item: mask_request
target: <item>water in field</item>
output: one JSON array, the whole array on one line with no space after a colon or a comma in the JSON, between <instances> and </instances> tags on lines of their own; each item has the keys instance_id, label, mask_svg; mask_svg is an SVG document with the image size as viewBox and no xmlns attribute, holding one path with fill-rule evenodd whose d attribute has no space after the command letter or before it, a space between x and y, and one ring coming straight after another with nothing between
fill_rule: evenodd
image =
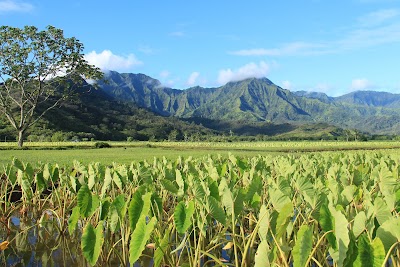
<instances>
[{"instance_id":1,"label":"water in field","mask_svg":"<svg viewBox=\"0 0 400 267\"><path fill-rule=\"evenodd\" d=\"M0 266L55 266L89 266L82 253L80 241L80 236L70 236L66 230L64 234L60 234L58 222L52 218L51 214L46 214L41 221L32 219L32 216L11 216L6 225L0 222L0 244L7 239L10 243L4 251L0 251ZM97 263L99 266L122 266L119 260L111 256L107 262L102 261L102 256ZM143 267L152 266L153 262L152 258L148 256L135 263L134 267Z\"/></svg>"}]
</instances>

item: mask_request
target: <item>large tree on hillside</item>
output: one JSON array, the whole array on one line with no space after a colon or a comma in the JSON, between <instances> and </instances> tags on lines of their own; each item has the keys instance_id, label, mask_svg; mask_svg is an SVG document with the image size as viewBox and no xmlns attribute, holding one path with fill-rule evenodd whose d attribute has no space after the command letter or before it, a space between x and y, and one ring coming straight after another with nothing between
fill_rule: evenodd
<instances>
[{"instance_id":1,"label":"large tree on hillside","mask_svg":"<svg viewBox=\"0 0 400 267\"><path fill-rule=\"evenodd\" d=\"M64 100L75 94L78 87L84 80L82 78L98 80L103 76L99 69L91 65L84 59L83 50L83 44L73 37L69 38L64 37L63 31L52 26L48 26L46 30L40 31L35 26L26 26L22 29L8 26L0 26L0 113L4 114L18 133L18 146L22 148L25 132L48 111L57 106Z\"/></svg>"}]
</instances>

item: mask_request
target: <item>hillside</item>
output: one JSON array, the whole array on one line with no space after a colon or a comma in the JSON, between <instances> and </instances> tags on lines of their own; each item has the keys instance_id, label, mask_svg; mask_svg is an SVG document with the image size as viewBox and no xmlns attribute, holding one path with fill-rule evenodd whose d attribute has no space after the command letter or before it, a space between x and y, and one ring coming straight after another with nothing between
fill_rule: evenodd
<instances>
[{"instance_id":1,"label":"hillside","mask_svg":"<svg viewBox=\"0 0 400 267\"><path fill-rule=\"evenodd\" d=\"M120 74L116 72L109 72L106 77L109 84L100 84L101 88L109 95L122 101L133 102L163 116L173 116L183 118L204 118L214 120L241 120L251 122L270 122L276 124L286 124L325 123L341 127L355 129L376 134L396 134L400 133L399 119L400 115L399 95L380 92L371 92L367 93L357 92L340 97L334 98L322 93L294 92L281 88L265 78L259 79L248 79L236 82L231 82L223 86L215 88L208 88L196 87L180 90L163 87L159 81L142 74Z\"/></svg>"},{"instance_id":2,"label":"hillside","mask_svg":"<svg viewBox=\"0 0 400 267\"><path fill-rule=\"evenodd\" d=\"M233 136L254 137L258 139L330 139L343 138L346 134L343 129L357 130L365 133L397 135L400 133L400 114L399 95L381 92L356 92L334 98L322 93L304 92L293 92L280 88L267 79L248 79L236 82L231 82L223 86L215 88L194 87L183 90L163 87L159 81L143 74L122 74L110 71L106 76L106 82L101 82L98 89L83 90L78 98L64 103L61 107L48 112L44 118L30 130L28 140L52 140L56 141L81 139L110 140L183 140L224 140ZM0 116L0 140L14 140L15 133L8 124L4 116Z\"/></svg>"}]
</instances>

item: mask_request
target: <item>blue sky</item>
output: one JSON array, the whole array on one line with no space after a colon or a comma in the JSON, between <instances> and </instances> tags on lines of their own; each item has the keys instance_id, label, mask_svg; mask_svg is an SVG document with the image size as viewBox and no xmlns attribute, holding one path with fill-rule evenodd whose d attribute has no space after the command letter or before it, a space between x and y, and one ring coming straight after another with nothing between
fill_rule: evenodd
<instances>
[{"instance_id":1,"label":"blue sky","mask_svg":"<svg viewBox=\"0 0 400 267\"><path fill-rule=\"evenodd\" d=\"M183 89L193 86L216 87L231 81L252 77L267 77L278 85L291 90L319 91L334 96L357 90L376 90L400 93L400 0L290 0L273 1L267 0L239 1L235 0L169 1L117 1L99 1L9 0L0 0L0 17L1 25L20 27L31 24L43 30L48 24L63 29L67 37L75 36L84 44L86 57L89 62L102 68L121 72L144 73L159 80L166 86Z\"/></svg>"}]
</instances>

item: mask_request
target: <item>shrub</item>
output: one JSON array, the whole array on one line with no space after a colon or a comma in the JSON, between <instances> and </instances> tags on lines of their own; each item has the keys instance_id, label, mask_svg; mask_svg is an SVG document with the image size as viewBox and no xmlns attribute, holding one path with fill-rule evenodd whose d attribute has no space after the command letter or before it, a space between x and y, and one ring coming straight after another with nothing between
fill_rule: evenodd
<instances>
[{"instance_id":1,"label":"shrub","mask_svg":"<svg viewBox=\"0 0 400 267\"><path fill-rule=\"evenodd\" d=\"M94 144L95 148L109 148L112 146L108 143L104 142L97 142Z\"/></svg>"}]
</instances>

